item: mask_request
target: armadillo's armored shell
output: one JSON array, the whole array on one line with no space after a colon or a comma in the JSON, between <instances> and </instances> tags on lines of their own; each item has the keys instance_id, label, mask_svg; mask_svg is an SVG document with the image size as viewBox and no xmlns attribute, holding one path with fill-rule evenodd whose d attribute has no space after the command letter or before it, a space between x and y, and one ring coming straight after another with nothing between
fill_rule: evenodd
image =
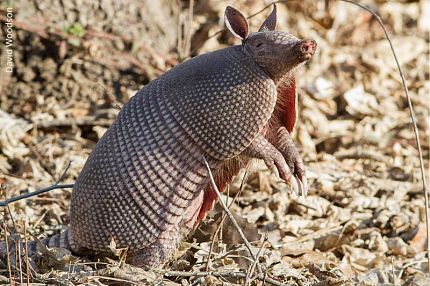
<instances>
[{"instance_id":1,"label":"armadillo's armored shell","mask_svg":"<svg viewBox=\"0 0 430 286\"><path fill-rule=\"evenodd\" d=\"M268 121L273 111L276 101L276 88L273 82L251 59L241 52L241 46L237 46L202 55L180 65L163 77L163 85L164 89L162 95L170 111L180 126L184 128L197 145L214 158L221 160L227 160L241 153L256 137Z\"/></svg>"},{"instance_id":2,"label":"armadillo's armored shell","mask_svg":"<svg viewBox=\"0 0 430 286\"><path fill-rule=\"evenodd\" d=\"M111 240L114 240L118 248L128 247L131 252L145 247L174 227L178 227L186 209L207 181L207 174L201 159L204 154L174 120L173 116L162 118L169 112L159 103L161 88L160 81L154 81L133 97L120 112L117 119L94 148L75 184L71 208L71 229L74 237L79 246L96 250L107 250Z\"/></svg>"},{"instance_id":3,"label":"armadillo's armored shell","mask_svg":"<svg viewBox=\"0 0 430 286\"><path fill-rule=\"evenodd\" d=\"M127 247L132 252L144 248L175 228L179 230L186 217L191 203L208 184L207 172L201 157L206 157L215 172L221 161L238 155L249 145L267 123L273 111L276 100L276 90L274 84L255 63L244 57L240 45L198 57L181 64L149 84L126 104L114 123L95 147L76 182L72 197L71 216L71 229L75 243L81 247L105 251L113 238L118 248Z\"/></svg>"}]
</instances>

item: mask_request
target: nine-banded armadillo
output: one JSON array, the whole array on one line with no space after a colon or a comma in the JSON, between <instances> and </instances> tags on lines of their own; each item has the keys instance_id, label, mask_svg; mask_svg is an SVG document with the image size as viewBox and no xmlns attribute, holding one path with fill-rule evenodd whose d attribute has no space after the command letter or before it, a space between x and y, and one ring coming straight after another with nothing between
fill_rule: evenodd
<instances>
[{"instance_id":1,"label":"nine-banded armadillo","mask_svg":"<svg viewBox=\"0 0 430 286\"><path fill-rule=\"evenodd\" d=\"M127 260L132 264L149 267L158 266L167 260L174 251L179 240L201 221L216 201L216 196L209 183L208 173L203 158L208 161L221 191L234 175L253 158L263 159L269 168L275 169L285 181L296 184L295 175L305 191L307 187L303 164L290 136L295 120L295 81L293 70L301 63L311 58L317 48L314 40L300 40L286 32L274 31L276 24L276 7L257 32L248 35L248 24L246 18L234 8L226 7L225 21L229 30L242 40L242 44L195 57L177 66L147 85L126 104L115 121L95 147L76 182L72 196L70 229L43 242L49 246L62 246L79 255L89 250L107 251L112 239L118 248L128 248Z\"/></svg>"}]
</instances>

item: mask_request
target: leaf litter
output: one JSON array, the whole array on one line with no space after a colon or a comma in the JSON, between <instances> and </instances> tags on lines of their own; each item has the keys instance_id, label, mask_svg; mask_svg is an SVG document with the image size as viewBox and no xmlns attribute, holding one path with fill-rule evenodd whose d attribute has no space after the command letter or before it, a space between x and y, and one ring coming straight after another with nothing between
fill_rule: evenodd
<instances>
[{"instance_id":1,"label":"leaf litter","mask_svg":"<svg viewBox=\"0 0 430 286\"><path fill-rule=\"evenodd\" d=\"M427 273L425 209L420 179L419 162L406 101L393 58L381 29L367 12L345 3L308 0L278 4L279 29L289 31L300 37L316 39L319 49L312 61L297 71L299 116L294 135L307 167L310 193L306 199L295 195L260 163L255 163L233 181L225 195L239 224L252 245L254 256L260 251L259 263L270 278L291 285L430 285ZM17 25L16 65L14 75L7 75L0 87L0 180L4 196L11 198L27 187L29 191L53 184L71 159L73 163L64 180L74 182L93 147L117 114L117 103L122 104L146 83L178 62L177 33L156 34L149 42L139 40L146 31L158 30L149 20L138 27L139 17L129 9L119 10L113 3L100 7L82 7L79 1L71 1L65 6L38 1L38 5L15 0ZM111 245L118 258L75 257L61 249L49 250L40 245L41 257L30 271L32 283L76 285L85 284L109 285L114 284L219 285L244 283L245 277L231 274L248 271L253 262L238 234L220 207L216 206L195 232L181 244L173 260L164 270L146 271L123 263L124 252ZM425 160L425 167L429 168L429 40L425 1L371 1L364 1L380 14L393 38L393 42L406 76L415 109ZM24 234L24 221L29 221L25 234L31 238L44 238L65 229L69 222L70 191L57 190L38 197L17 202L2 211L0 219L11 230ZM222 27L220 21L224 8L231 2L195 1L191 45L193 55L221 48L236 43L226 32L209 38ZM166 13L177 15L181 25L186 25L187 3L179 8L166 0L166 8L150 19L155 23L165 18ZM241 2L233 4L249 16L266 5L257 1ZM61 34L61 21L70 21L69 27L82 27L84 34ZM111 26L129 22L130 38ZM250 19L251 27L256 29L268 10ZM9 273L1 268L0 280L9 283ZM12 274L17 280L26 275L13 268ZM145 5L128 1L131 6L146 9ZM260 285L262 281L253 276L252 285ZM212 275L184 275L210 271ZM39 29L29 29L27 23L35 24ZM261 234L268 236L262 243Z\"/></svg>"}]
</instances>

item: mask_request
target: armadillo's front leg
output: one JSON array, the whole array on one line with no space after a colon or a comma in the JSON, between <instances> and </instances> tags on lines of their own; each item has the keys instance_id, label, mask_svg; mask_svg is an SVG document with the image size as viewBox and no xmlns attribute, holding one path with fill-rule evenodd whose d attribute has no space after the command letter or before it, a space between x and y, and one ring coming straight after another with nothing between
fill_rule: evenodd
<instances>
[{"instance_id":1,"label":"armadillo's front leg","mask_svg":"<svg viewBox=\"0 0 430 286\"><path fill-rule=\"evenodd\" d=\"M291 184L295 183L293 178L289 167L282 153L270 143L267 139L262 136L258 136L248 148L244 150L243 155L245 155L252 158L263 159L268 168L274 171L278 172L280 178L286 181Z\"/></svg>"},{"instance_id":2,"label":"armadillo's front leg","mask_svg":"<svg viewBox=\"0 0 430 286\"><path fill-rule=\"evenodd\" d=\"M275 144L276 148L281 152L287 163L291 171L297 178L302 184L302 195L306 195L308 190L307 183L306 174L303 162L299 154L291 136L285 127L279 127L277 134L277 141Z\"/></svg>"}]
</instances>

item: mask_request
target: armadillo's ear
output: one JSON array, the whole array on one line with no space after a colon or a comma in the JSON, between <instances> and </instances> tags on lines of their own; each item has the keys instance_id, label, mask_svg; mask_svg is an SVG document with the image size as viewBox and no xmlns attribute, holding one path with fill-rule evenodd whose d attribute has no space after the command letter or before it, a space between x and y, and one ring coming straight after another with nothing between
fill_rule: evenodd
<instances>
[{"instance_id":1,"label":"armadillo's ear","mask_svg":"<svg viewBox=\"0 0 430 286\"><path fill-rule=\"evenodd\" d=\"M266 31L271 31L275 30L276 26L277 18L277 11L276 6L277 5L273 4L273 9L271 13L268 17L263 23L259 30L259 32Z\"/></svg>"},{"instance_id":2,"label":"armadillo's ear","mask_svg":"<svg viewBox=\"0 0 430 286\"><path fill-rule=\"evenodd\" d=\"M234 8L230 6L227 6L224 17L225 23L227 27L233 35L241 39L242 40L246 39L248 35L248 23L246 19L243 14Z\"/></svg>"}]
</instances>

